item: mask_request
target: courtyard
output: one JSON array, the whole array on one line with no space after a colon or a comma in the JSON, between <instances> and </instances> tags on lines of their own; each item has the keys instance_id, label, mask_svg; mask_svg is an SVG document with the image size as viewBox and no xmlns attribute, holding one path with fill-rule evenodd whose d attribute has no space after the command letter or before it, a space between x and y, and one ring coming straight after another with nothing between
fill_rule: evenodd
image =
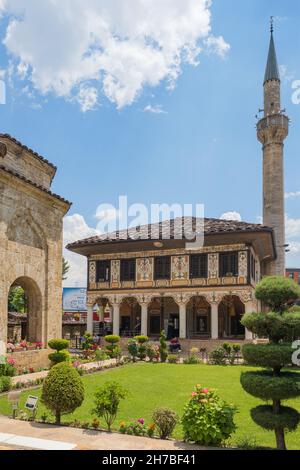
<instances>
[{"instance_id":1,"label":"courtyard","mask_svg":"<svg viewBox=\"0 0 300 470\"><path fill-rule=\"evenodd\" d=\"M274 436L272 432L266 432L252 421L249 412L251 408L259 404L260 400L251 397L243 390L240 384L240 375L242 371L251 370L251 367L239 366L228 366L168 364L161 364L140 362L122 367L84 376L85 399L81 407L76 410L72 415L64 415L62 419L63 424L68 424L78 420L82 423L91 423L94 416L91 411L93 407L93 397L97 388L107 381L116 381L129 391L128 397L121 403L120 408L113 430L118 431L121 421L129 422L134 419L144 418L147 423L151 423L151 416L154 409L159 406L166 406L177 412L181 417L183 408L195 386L198 383L205 387L215 388L222 399L237 406L238 412L235 416L237 430L228 443L231 446L240 446L245 440L259 447L275 448ZM295 450L299 448L300 430L286 435L288 449ZM0 401L0 414L11 416L11 408L7 401L7 396L1 396ZM29 394L41 396L41 389L22 392L20 405L22 409ZM54 419L41 403L39 403L37 418L40 419L46 413L48 422ZM180 440L184 437L179 423L175 429L173 438ZM300 408L300 398L289 401L290 405L298 409ZM104 427L103 420L100 427Z\"/></svg>"}]
</instances>

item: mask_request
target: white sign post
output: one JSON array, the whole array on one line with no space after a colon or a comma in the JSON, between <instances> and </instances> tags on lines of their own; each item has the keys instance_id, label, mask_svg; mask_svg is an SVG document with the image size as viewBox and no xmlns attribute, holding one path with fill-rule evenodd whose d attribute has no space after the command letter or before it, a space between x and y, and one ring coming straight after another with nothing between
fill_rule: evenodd
<instances>
[{"instance_id":1,"label":"white sign post","mask_svg":"<svg viewBox=\"0 0 300 470\"><path fill-rule=\"evenodd\" d=\"M33 418L35 418L37 410L38 397L30 395L27 398L25 405L25 408L33 412L32 413Z\"/></svg>"}]
</instances>

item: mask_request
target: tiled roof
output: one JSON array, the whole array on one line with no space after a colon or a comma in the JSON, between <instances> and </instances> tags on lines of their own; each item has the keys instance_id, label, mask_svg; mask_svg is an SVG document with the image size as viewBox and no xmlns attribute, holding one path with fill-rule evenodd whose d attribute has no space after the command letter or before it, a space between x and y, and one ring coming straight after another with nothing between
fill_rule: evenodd
<instances>
[{"instance_id":1,"label":"tiled roof","mask_svg":"<svg viewBox=\"0 0 300 470\"><path fill-rule=\"evenodd\" d=\"M2 138L6 138L8 139L26 151L30 153L35 157L37 158L51 167L56 171L57 169L57 167L46 159L30 148L23 144L19 141L10 135L6 133L4 134L0 133L0 139Z\"/></svg>"},{"instance_id":2,"label":"tiled roof","mask_svg":"<svg viewBox=\"0 0 300 470\"><path fill-rule=\"evenodd\" d=\"M65 203L71 205L71 202L68 201L62 197L52 192L41 185L38 184L30 180L29 179L13 170L9 169L2 165L0 165L0 170L1 170L15 177L36 188Z\"/></svg>"},{"instance_id":3,"label":"tiled roof","mask_svg":"<svg viewBox=\"0 0 300 470\"><path fill-rule=\"evenodd\" d=\"M142 226L133 229L118 231L110 234L95 236L74 242L66 247L70 249L90 245L94 245L106 243L111 243L134 240L134 235L138 232L138 236L135 237L136 240L144 240L151 239L155 240L178 239L190 239L189 234L193 234L197 229L196 225L199 220L194 217L183 217L174 219L167 221ZM232 233L259 232L273 232L272 228L258 224L209 218L204 218L204 235Z\"/></svg>"}]
</instances>

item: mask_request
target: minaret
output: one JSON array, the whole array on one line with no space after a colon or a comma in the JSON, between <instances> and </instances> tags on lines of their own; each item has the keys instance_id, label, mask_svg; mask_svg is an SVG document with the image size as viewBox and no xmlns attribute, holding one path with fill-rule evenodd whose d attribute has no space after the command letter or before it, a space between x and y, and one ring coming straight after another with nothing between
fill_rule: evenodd
<instances>
[{"instance_id":1,"label":"minaret","mask_svg":"<svg viewBox=\"0 0 300 470\"><path fill-rule=\"evenodd\" d=\"M273 35L273 20L271 17L271 34L268 58L267 63L264 80L264 117L257 123L257 132L258 140L263 144L263 224L274 228L277 258L274 262L268 263L265 274L272 275L284 275L285 271L285 219L284 196L284 166L283 157L284 145L283 143L288 134L289 126L289 120L281 108L280 90L281 86L280 77L277 60Z\"/></svg>"}]
</instances>

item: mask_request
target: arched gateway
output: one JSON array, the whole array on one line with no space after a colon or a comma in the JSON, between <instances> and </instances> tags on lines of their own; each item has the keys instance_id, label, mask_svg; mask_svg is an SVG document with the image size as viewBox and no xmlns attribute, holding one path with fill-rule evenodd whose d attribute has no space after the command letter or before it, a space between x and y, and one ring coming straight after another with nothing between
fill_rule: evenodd
<instances>
[{"instance_id":1,"label":"arched gateway","mask_svg":"<svg viewBox=\"0 0 300 470\"><path fill-rule=\"evenodd\" d=\"M8 299L11 288L20 287L24 289L26 299L28 320L26 329L20 335L25 335L28 342L41 342L45 346L50 338L61 336L62 323L61 319L62 245L62 220L70 206L69 202L51 192L50 187L57 169L52 164L8 135L0 134L0 287L0 338L2 345L7 342L8 328Z\"/></svg>"}]
</instances>

